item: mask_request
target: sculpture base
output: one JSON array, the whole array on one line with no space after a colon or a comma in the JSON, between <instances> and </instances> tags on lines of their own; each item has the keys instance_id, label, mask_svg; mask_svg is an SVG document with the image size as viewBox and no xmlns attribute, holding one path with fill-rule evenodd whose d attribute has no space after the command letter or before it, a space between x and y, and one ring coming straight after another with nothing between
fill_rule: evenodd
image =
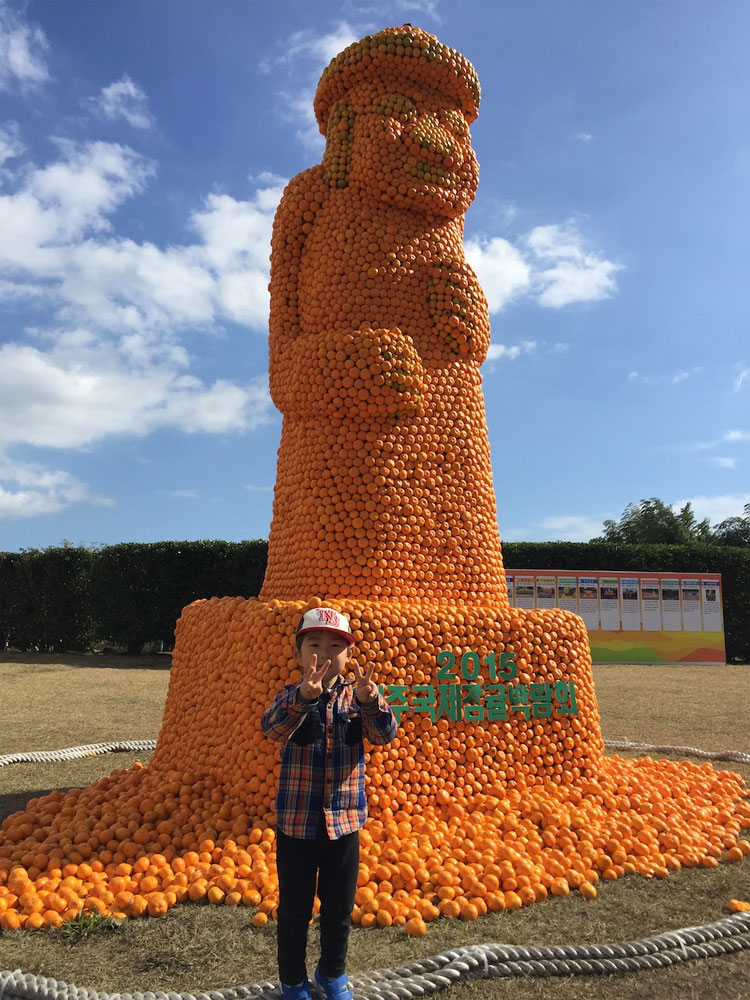
<instances>
[{"instance_id":1,"label":"sculpture base","mask_svg":"<svg viewBox=\"0 0 750 1000\"><path fill-rule=\"evenodd\" d=\"M503 798L509 791L546 785L575 785L599 775L604 757L586 630L579 617L559 609L527 610L507 607L344 600L328 602L348 615L357 638L356 657L362 666L376 660L376 676L399 718L399 736L390 746L371 750L367 781L369 811L373 818L453 803L469 811L482 805L487 795ZM321 600L290 601L226 598L197 602L185 608L178 624L170 685L158 745L149 767L161 772L187 770L214 778L234 801L242 801L250 818L271 821L279 766L278 747L265 739L258 722L278 688L299 678L293 660L294 631L303 612Z\"/></svg>"},{"instance_id":2,"label":"sculpture base","mask_svg":"<svg viewBox=\"0 0 750 1000\"><path fill-rule=\"evenodd\" d=\"M363 926L405 922L414 908L427 921L443 916L472 919L490 910L512 909L576 889L588 899L596 895L595 882L633 873L662 877L681 867L712 867L750 855L750 843L737 837L750 825L750 793L739 775L686 761L604 759L585 631L581 620L566 612L499 608L347 602L338 606L350 615L362 664L374 659L393 702L404 701L397 741L371 750L368 771L369 820L361 832L360 877L353 920ZM0 927L55 926L85 909L120 916L158 915L183 899L247 904L274 918L279 895L274 855L273 802L279 771L278 748L264 739L258 720L277 688L296 677L291 651L295 627L308 602L225 599L198 602L185 609L180 621L167 701L157 748L148 765L119 770L85 788L49 793L4 821L0 838L0 884L25 903L2 914ZM49 890L71 876L65 897Z\"/></svg>"}]
</instances>

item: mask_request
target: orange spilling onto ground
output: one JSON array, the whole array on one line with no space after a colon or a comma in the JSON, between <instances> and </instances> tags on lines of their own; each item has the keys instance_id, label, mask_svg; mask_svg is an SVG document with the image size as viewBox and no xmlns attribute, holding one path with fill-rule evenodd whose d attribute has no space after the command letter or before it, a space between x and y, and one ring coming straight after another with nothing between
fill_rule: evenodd
<instances>
[{"instance_id":1,"label":"orange spilling onto ground","mask_svg":"<svg viewBox=\"0 0 750 1000\"><path fill-rule=\"evenodd\" d=\"M256 926L274 917L278 899L272 807L279 772L278 749L263 736L258 720L280 686L295 679L291 645L301 613L324 603L350 615L360 666L372 663L399 717L399 736L389 746L370 750L367 785L370 818L364 830L354 921L364 926L400 925L417 936L438 916L467 919L575 892L594 899L597 882L633 874L662 878L675 869L738 861L750 852L748 790L739 776L700 764L604 757L587 635L580 619L564 610L514 610L507 601L479 368L490 344L487 300L463 253L463 217L477 190L478 170L468 128L478 114L479 86L472 65L424 31L407 26L385 30L349 46L325 69L314 105L327 144L323 162L290 181L277 212L272 243L270 337L270 390L284 417L265 582L258 599L215 598L186 607L178 625L169 690L157 748L148 766L117 771L88 787L38 798L3 823L0 839L0 928L55 926L85 910L124 916L160 916L184 900L253 907ZM522 488L523 469L507 469L498 443L500 488Z\"/></svg>"}]
</instances>

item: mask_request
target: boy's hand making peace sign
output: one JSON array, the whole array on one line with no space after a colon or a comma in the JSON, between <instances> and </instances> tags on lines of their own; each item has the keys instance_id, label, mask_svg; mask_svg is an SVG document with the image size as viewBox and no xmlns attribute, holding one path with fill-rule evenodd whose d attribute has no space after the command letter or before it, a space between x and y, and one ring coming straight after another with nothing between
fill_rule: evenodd
<instances>
[{"instance_id":1,"label":"boy's hand making peace sign","mask_svg":"<svg viewBox=\"0 0 750 1000\"><path fill-rule=\"evenodd\" d=\"M356 680L356 698L359 703L365 705L373 703L378 698L378 688L376 683L372 679L375 667L375 663L371 664L364 673L360 669L358 664L355 659L353 666Z\"/></svg>"},{"instance_id":2,"label":"boy's hand making peace sign","mask_svg":"<svg viewBox=\"0 0 750 1000\"><path fill-rule=\"evenodd\" d=\"M305 671L299 690L300 697L304 700L312 702L317 700L323 692L324 678L331 664L331 658L325 659L320 667L317 666L317 654L313 654L309 667ZM364 673L360 669L358 663L354 660L354 669L356 681L356 698L359 703L365 705L373 703L378 697L378 687L372 678L374 673L375 663L371 664Z\"/></svg>"},{"instance_id":3,"label":"boy's hand making peace sign","mask_svg":"<svg viewBox=\"0 0 750 1000\"><path fill-rule=\"evenodd\" d=\"M302 682L299 689L300 696L303 700L312 702L318 699L322 693L323 689L323 679L331 664L330 658L324 660L321 667L317 668L317 653L311 657L311 662L304 674Z\"/></svg>"}]
</instances>

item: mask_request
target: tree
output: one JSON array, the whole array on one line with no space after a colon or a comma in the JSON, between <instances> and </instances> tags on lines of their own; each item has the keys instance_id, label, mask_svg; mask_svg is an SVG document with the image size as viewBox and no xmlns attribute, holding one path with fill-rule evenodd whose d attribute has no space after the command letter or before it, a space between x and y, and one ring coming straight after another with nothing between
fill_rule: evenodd
<instances>
[{"instance_id":1,"label":"tree","mask_svg":"<svg viewBox=\"0 0 750 1000\"><path fill-rule=\"evenodd\" d=\"M618 522L610 519L604 521L602 536L591 540L627 544L710 544L712 540L711 529L708 519L697 521L689 501L676 513L671 506L656 498L628 504Z\"/></svg>"},{"instance_id":2,"label":"tree","mask_svg":"<svg viewBox=\"0 0 750 1000\"><path fill-rule=\"evenodd\" d=\"M743 515L728 518L713 527L712 538L713 544L725 546L750 547L750 503L744 505Z\"/></svg>"}]
</instances>

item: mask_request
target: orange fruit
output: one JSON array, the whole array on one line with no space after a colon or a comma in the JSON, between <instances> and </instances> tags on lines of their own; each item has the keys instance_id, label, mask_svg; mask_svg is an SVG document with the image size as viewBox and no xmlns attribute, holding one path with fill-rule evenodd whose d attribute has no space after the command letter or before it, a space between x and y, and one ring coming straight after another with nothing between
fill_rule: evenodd
<instances>
[{"instance_id":1,"label":"orange fruit","mask_svg":"<svg viewBox=\"0 0 750 1000\"><path fill-rule=\"evenodd\" d=\"M427 932L427 926L424 920L419 916L414 916L407 920L404 926L405 932L410 936L415 937L424 936Z\"/></svg>"}]
</instances>

